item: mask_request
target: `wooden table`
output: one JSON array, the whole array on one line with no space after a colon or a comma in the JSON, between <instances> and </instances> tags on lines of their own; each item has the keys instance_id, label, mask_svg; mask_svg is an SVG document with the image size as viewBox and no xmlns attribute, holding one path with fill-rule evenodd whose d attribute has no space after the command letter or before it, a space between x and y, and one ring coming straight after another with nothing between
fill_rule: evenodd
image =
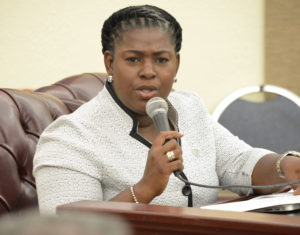
<instances>
[{"instance_id":1,"label":"wooden table","mask_svg":"<svg viewBox=\"0 0 300 235\"><path fill-rule=\"evenodd\" d=\"M164 206L118 202L82 201L59 206L57 209L58 214L62 210L74 210L115 214L119 215L126 219L132 226L136 234L186 234L263 234L300 234L300 216L291 216L272 214L248 212L233 212L180 207Z\"/></svg>"}]
</instances>

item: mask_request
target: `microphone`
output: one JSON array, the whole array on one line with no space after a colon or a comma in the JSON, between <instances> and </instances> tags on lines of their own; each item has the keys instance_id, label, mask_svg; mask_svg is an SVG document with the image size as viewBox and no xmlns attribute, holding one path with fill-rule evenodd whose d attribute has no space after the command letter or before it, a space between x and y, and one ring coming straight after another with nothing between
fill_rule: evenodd
<instances>
[{"instance_id":1,"label":"microphone","mask_svg":"<svg viewBox=\"0 0 300 235\"><path fill-rule=\"evenodd\" d=\"M153 97L147 102L146 107L146 112L148 115L153 121L156 128L158 132L168 131L170 130L169 123L167 117L168 106L166 101L162 98L158 97Z\"/></svg>"},{"instance_id":2,"label":"microphone","mask_svg":"<svg viewBox=\"0 0 300 235\"><path fill-rule=\"evenodd\" d=\"M167 103L163 98L159 97L153 97L147 102L146 107L146 112L148 115L153 121L156 128L158 132L168 131L171 129L170 128L167 116L168 107ZM177 170L174 171L175 176L177 176L181 173ZM165 143L169 141L169 139L168 138L165 142Z\"/></svg>"},{"instance_id":3,"label":"microphone","mask_svg":"<svg viewBox=\"0 0 300 235\"><path fill-rule=\"evenodd\" d=\"M168 105L166 101L162 98L158 97L153 97L147 102L146 107L146 112L148 116L152 119L156 128L158 132L167 131L171 130L170 129L170 128L167 116L168 109ZM181 180L183 179L186 181L184 187L183 185L182 191L183 195L188 196L188 207L192 207L193 203L192 198L192 191L189 183L187 178L184 173L180 173L179 170L176 170L173 172L175 176ZM165 142L165 143L169 141L169 139L168 138Z\"/></svg>"}]
</instances>

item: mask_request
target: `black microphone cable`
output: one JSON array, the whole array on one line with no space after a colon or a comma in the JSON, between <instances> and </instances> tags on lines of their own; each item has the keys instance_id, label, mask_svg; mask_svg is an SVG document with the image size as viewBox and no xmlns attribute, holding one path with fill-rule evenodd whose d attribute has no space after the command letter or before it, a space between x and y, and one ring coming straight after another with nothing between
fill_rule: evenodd
<instances>
[{"instance_id":1,"label":"black microphone cable","mask_svg":"<svg viewBox=\"0 0 300 235\"><path fill-rule=\"evenodd\" d=\"M252 186L248 185L226 185L222 186L210 185L200 184L188 181L183 177L181 177L181 174L176 174L175 176L180 180L187 184L200 187L214 189L221 189L223 190L233 188L243 188L260 189L279 188L279 187L292 186L290 185L300 184L300 179L299 181L295 181L283 183L278 184L266 185L256 185Z\"/></svg>"}]
</instances>

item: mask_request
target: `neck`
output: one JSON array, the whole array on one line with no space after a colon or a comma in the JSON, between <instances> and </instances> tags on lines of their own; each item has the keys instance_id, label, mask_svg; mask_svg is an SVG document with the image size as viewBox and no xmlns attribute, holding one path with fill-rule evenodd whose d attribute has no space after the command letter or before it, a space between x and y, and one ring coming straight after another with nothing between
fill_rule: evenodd
<instances>
[{"instance_id":1,"label":"neck","mask_svg":"<svg viewBox=\"0 0 300 235\"><path fill-rule=\"evenodd\" d=\"M154 124L152 120L148 115L144 114L137 114L132 111L125 106L119 99L113 89L112 84L107 82L106 85L106 87L108 91L111 95L112 97L119 106L132 117L136 119L138 123L138 132L141 136L146 137L144 136L148 134L146 133L152 133L150 134L153 138L153 135L158 134L158 133L155 128ZM149 137L145 139L152 140L151 136L149 139Z\"/></svg>"},{"instance_id":2,"label":"neck","mask_svg":"<svg viewBox=\"0 0 300 235\"><path fill-rule=\"evenodd\" d=\"M146 139L150 142L153 143L154 140L157 136L159 134L156 129L152 120L149 116L145 115L146 116L138 116L136 117L138 121L139 125L138 126L138 131L139 135L140 135Z\"/></svg>"},{"instance_id":3,"label":"neck","mask_svg":"<svg viewBox=\"0 0 300 235\"><path fill-rule=\"evenodd\" d=\"M136 118L139 124L138 127L143 129L154 127L154 124L152 119L147 115L136 115Z\"/></svg>"}]
</instances>

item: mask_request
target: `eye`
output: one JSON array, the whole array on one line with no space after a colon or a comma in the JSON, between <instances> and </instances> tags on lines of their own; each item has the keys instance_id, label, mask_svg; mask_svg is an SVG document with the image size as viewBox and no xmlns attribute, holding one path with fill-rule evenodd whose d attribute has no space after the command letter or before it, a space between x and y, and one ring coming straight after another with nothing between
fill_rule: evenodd
<instances>
[{"instance_id":1,"label":"eye","mask_svg":"<svg viewBox=\"0 0 300 235\"><path fill-rule=\"evenodd\" d=\"M157 60L157 62L162 64L167 62L170 60L164 57L160 57L158 58L157 58L156 62Z\"/></svg>"},{"instance_id":2,"label":"eye","mask_svg":"<svg viewBox=\"0 0 300 235\"><path fill-rule=\"evenodd\" d=\"M130 57L126 58L127 61L131 63L137 63L141 61L141 59L137 57Z\"/></svg>"}]
</instances>

